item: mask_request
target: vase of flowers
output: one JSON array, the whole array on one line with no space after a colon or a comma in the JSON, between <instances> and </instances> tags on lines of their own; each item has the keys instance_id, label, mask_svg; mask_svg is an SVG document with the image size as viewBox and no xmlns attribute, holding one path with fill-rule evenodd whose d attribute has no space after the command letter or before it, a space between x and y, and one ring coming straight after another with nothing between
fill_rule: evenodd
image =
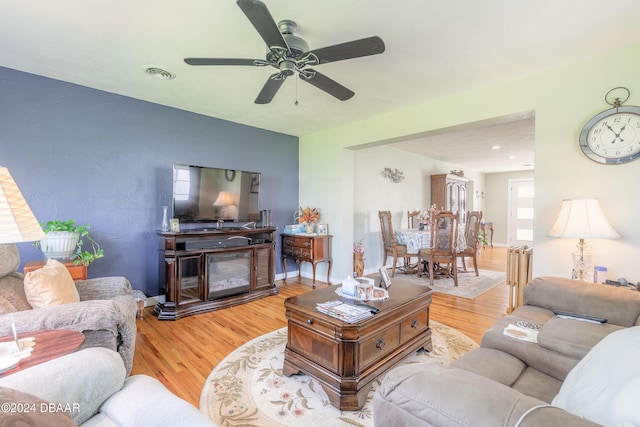
<instances>
[{"instance_id":1,"label":"vase of flowers","mask_svg":"<svg viewBox=\"0 0 640 427\"><path fill-rule=\"evenodd\" d=\"M319 213L317 208L313 208L307 207L304 208L300 207L298 211L297 221L301 224L306 224L306 233L314 233L315 225L318 221L319 217Z\"/></svg>"},{"instance_id":2,"label":"vase of flowers","mask_svg":"<svg viewBox=\"0 0 640 427\"><path fill-rule=\"evenodd\" d=\"M433 219L433 215L434 215L438 212L434 203L427 209L422 209L418 215L419 223L419 230L425 230L430 228L432 224Z\"/></svg>"},{"instance_id":3,"label":"vase of flowers","mask_svg":"<svg viewBox=\"0 0 640 427\"><path fill-rule=\"evenodd\" d=\"M359 277L363 276L364 269L365 265L364 260L364 254L365 252L363 244L363 240L362 239L353 245L353 259L354 273L354 277Z\"/></svg>"}]
</instances>

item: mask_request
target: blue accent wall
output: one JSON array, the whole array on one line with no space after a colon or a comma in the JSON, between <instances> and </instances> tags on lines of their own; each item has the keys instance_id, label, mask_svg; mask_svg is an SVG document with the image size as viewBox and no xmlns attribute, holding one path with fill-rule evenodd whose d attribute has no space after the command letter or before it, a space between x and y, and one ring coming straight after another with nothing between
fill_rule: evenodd
<instances>
[{"instance_id":1,"label":"blue accent wall","mask_svg":"<svg viewBox=\"0 0 640 427\"><path fill-rule=\"evenodd\" d=\"M92 235L105 251L105 258L96 261L89 267L89 277L126 276L134 287L150 295L159 295L163 288L158 282L159 256L157 231L161 226L163 205L171 206L173 162L262 172L261 209L272 209L272 224L282 230L298 206L298 138L184 111L9 69L0 67L0 165L8 168L38 220L44 222L53 219L73 219L81 224L90 223ZM43 258L41 252L30 243L18 243L22 263ZM281 264L276 262L277 272L281 272Z\"/></svg>"}]
</instances>

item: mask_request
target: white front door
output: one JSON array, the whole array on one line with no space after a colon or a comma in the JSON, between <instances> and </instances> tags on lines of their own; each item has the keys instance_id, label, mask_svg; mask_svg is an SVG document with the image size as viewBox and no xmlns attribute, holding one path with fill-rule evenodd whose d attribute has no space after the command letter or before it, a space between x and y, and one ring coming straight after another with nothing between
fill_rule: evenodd
<instances>
[{"instance_id":1,"label":"white front door","mask_svg":"<svg viewBox=\"0 0 640 427\"><path fill-rule=\"evenodd\" d=\"M508 182L509 188L509 205L508 226L507 241L509 246L519 246L526 245L532 247L533 237L534 203L534 179L513 179Z\"/></svg>"}]
</instances>

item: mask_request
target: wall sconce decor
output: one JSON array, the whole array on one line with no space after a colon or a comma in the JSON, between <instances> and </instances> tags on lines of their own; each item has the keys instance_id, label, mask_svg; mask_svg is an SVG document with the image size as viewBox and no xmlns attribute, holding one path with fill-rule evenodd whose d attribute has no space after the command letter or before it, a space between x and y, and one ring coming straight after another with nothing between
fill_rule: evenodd
<instances>
[{"instance_id":1,"label":"wall sconce decor","mask_svg":"<svg viewBox=\"0 0 640 427\"><path fill-rule=\"evenodd\" d=\"M404 180L403 172L398 170L398 169L393 170L390 168L385 168L381 173L382 176L388 179L392 182L395 183L399 183L403 180Z\"/></svg>"}]
</instances>

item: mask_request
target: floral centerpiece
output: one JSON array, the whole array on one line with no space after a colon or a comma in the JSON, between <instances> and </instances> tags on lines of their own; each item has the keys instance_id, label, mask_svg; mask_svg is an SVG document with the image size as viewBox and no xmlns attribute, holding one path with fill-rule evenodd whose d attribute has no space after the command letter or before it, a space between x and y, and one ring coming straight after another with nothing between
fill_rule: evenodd
<instances>
[{"instance_id":1,"label":"floral centerpiece","mask_svg":"<svg viewBox=\"0 0 640 427\"><path fill-rule=\"evenodd\" d=\"M306 233L312 233L315 227L315 225L319 219L319 213L317 208L313 208L307 207L303 208L301 206L297 212L296 211L297 218L293 217L301 224L306 224Z\"/></svg>"},{"instance_id":2,"label":"floral centerpiece","mask_svg":"<svg viewBox=\"0 0 640 427\"><path fill-rule=\"evenodd\" d=\"M421 210L418 216L421 231L422 230L431 227L433 219L433 215L437 214L439 212L437 209L435 203L428 208Z\"/></svg>"}]
</instances>

